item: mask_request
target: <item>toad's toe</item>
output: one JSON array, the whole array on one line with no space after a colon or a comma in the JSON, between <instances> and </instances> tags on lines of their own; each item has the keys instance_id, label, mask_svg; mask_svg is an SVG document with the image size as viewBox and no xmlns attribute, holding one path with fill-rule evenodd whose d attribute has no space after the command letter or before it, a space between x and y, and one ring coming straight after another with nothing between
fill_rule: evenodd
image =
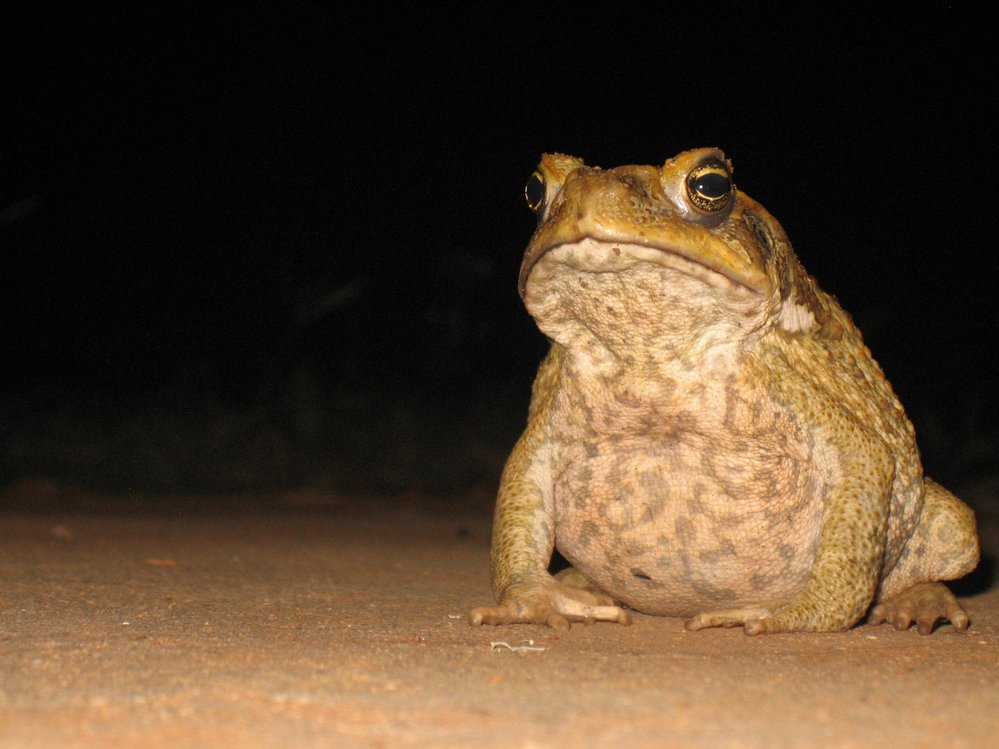
<instances>
[{"instance_id":1,"label":"toad's toe","mask_svg":"<svg viewBox=\"0 0 999 749\"><path fill-rule=\"evenodd\" d=\"M548 579L517 584L509 588L498 605L474 608L469 614L468 620L473 626L524 623L544 624L556 629L568 629L572 621L588 623L600 621L613 622L625 625L631 624L631 616L627 611L617 606L607 597Z\"/></svg>"},{"instance_id":2,"label":"toad's toe","mask_svg":"<svg viewBox=\"0 0 999 749\"><path fill-rule=\"evenodd\" d=\"M869 624L876 625L888 622L898 630L905 630L915 623L920 634L926 635L931 634L939 620L948 620L955 629L962 631L967 629L970 623L968 616L949 589L941 583L922 583L913 586L873 608L869 617Z\"/></svg>"},{"instance_id":3,"label":"toad's toe","mask_svg":"<svg viewBox=\"0 0 999 749\"><path fill-rule=\"evenodd\" d=\"M764 625L774 611L770 608L764 607L744 607L746 608L715 611L699 614L686 621L684 627L689 631L696 631L704 628L717 627L724 627L728 628L742 626L747 634L753 635L771 630Z\"/></svg>"}]
</instances>

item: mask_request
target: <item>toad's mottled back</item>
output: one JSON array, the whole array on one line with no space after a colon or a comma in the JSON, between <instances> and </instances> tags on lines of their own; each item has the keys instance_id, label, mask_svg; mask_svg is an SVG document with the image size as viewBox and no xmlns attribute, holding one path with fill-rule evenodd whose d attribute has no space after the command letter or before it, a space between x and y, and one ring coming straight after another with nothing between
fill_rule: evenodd
<instances>
[{"instance_id":1,"label":"toad's mottled back","mask_svg":"<svg viewBox=\"0 0 999 749\"><path fill-rule=\"evenodd\" d=\"M631 621L622 604L645 613L688 617L687 628L742 625L747 633L848 629L873 606L870 620L929 633L940 618L966 629L969 619L941 581L960 577L976 567L978 547L973 514L960 500L924 476L911 423L850 318L801 267L779 222L733 184L730 165L718 149L699 149L670 158L663 166L588 167L574 157L546 154L528 184L527 198L540 220L521 265L519 288L527 309L553 344L535 380L527 427L504 469L497 502L492 549L492 581L498 604L472 610L472 624L536 622L564 628L571 620ZM547 570L555 547L574 565L554 579Z\"/></svg>"}]
</instances>

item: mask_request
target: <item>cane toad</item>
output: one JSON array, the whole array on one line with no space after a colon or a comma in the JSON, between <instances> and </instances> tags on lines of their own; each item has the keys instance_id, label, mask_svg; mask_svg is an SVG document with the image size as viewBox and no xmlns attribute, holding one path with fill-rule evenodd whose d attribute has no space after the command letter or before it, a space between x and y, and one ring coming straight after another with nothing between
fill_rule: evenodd
<instances>
[{"instance_id":1,"label":"cane toad","mask_svg":"<svg viewBox=\"0 0 999 749\"><path fill-rule=\"evenodd\" d=\"M565 629L570 621L630 621L629 608L649 614L689 617L685 627L742 626L747 633L845 630L870 611L870 621L929 633L942 618L965 630L969 619L941 580L957 579L977 566L978 546L973 512L923 473L912 425L848 314L803 270L781 226L764 208L734 186L730 162L716 148L683 152L660 166L626 166L603 170L566 155L545 154L525 193L540 222L520 265L519 291L529 312L552 344L535 380L526 429L508 459L500 484L492 543L492 583L498 605L475 608L468 616L472 625L535 622ZM555 578L547 572L554 547L573 565Z\"/></svg>"}]
</instances>

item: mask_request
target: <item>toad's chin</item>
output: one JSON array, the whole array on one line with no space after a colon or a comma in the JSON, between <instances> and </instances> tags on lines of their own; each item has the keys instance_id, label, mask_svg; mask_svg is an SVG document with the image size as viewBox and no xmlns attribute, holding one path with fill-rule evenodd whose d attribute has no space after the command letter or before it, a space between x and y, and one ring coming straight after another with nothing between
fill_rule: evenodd
<instances>
[{"instance_id":1,"label":"toad's chin","mask_svg":"<svg viewBox=\"0 0 999 749\"><path fill-rule=\"evenodd\" d=\"M652 350L669 357L717 342L735 342L757 329L768 308L768 298L748 285L733 281L728 275L681 255L640 245L600 242L588 238L577 243L560 245L545 253L530 271L523 302L543 332L553 340L570 349L594 351L600 349L620 360L643 358Z\"/></svg>"},{"instance_id":2,"label":"toad's chin","mask_svg":"<svg viewBox=\"0 0 999 749\"><path fill-rule=\"evenodd\" d=\"M622 242L610 242L587 237L577 242L560 244L538 253L531 264L527 265L522 287L522 294L525 300L539 287L544 287L552 275L566 268L589 273L614 273L643 264L661 266L684 274L720 291L728 291L732 286L736 286L755 296L764 296L769 290L759 277L738 272L695 256L678 248L653 246Z\"/></svg>"}]
</instances>

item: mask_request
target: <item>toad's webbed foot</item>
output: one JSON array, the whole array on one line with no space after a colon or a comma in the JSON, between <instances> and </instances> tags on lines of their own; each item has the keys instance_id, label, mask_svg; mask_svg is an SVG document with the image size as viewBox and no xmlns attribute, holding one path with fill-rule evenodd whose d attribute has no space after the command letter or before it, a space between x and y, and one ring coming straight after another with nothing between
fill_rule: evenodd
<instances>
[{"instance_id":1,"label":"toad's webbed foot","mask_svg":"<svg viewBox=\"0 0 999 749\"><path fill-rule=\"evenodd\" d=\"M870 624L876 625L888 622L898 630L908 629L912 623L916 623L918 632L923 635L931 634L938 621L947 620L959 631L967 630L970 622L969 618L949 589L940 582L916 584L873 608L868 619Z\"/></svg>"},{"instance_id":2,"label":"toad's webbed foot","mask_svg":"<svg viewBox=\"0 0 999 749\"><path fill-rule=\"evenodd\" d=\"M590 623L598 621L616 622L625 625L631 624L630 614L616 605L609 596L572 586L548 577L510 585L503 594L498 605L477 607L471 611L468 618L471 625L525 623L545 624L556 629L568 629L572 620Z\"/></svg>"}]
</instances>

